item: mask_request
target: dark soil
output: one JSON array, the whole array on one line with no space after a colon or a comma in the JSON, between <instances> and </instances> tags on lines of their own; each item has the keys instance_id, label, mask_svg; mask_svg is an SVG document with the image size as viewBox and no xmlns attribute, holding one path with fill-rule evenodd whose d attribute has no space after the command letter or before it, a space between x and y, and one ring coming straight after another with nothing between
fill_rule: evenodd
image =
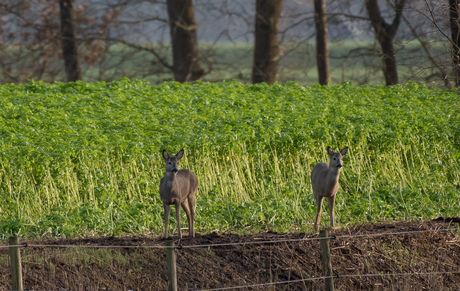
<instances>
[{"instance_id":1,"label":"dark soil","mask_svg":"<svg viewBox=\"0 0 460 291\"><path fill-rule=\"evenodd\" d=\"M460 218L441 218L430 222L404 222L354 226L350 228L330 231L330 236L337 236L329 241L333 271L339 277L334 279L335 290L460 290L460 239L458 225ZM177 263L177 277L179 290L194 290L299 280L295 282L235 289L231 290L324 290L324 279L314 279L322 276L320 240L311 240L319 234L289 233L269 233L253 235L220 234L212 233L174 242L184 248L176 249ZM167 290L166 253L165 248L128 248L128 246L164 246L165 240L158 237L104 237L99 238L28 241L29 246L21 249L23 267L24 287L30 290ZM11 276L8 264L8 248L0 248L0 290L11 290ZM302 241L188 248L187 246L201 246L211 244L272 241L289 239L306 239ZM434 272L455 272L459 273L408 275L404 273L430 273ZM74 248L50 247L69 244L77 246ZM83 246L100 246L96 248L87 248ZM44 245L48 247L31 246L37 244ZM377 274L377 276L364 276L367 274ZM118 248L106 246L127 246Z\"/></svg>"}]
</instances>

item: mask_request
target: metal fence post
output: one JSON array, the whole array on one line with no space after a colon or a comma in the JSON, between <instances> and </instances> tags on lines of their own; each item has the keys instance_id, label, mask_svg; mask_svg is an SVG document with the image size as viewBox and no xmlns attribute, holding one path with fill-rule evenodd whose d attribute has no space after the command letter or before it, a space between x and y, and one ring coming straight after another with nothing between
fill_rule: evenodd
<instances>
[{"instance_id":1,"label":"metal fence post","mask_svg":"<svg viewBox=\"0 0 460 291\"><path fill-rule=\"evenodd\" d=\"M9 250L10 260L12 279L12 290L23 290L23 283L22 272L20 252L19 242L19 238L17 237L10 237L9 240L9 246L10 244Z\"/></svg>"},{"instance_id":2,"label":"metal fence post","mask_svg":"<svg viewBox=\"0 0 460 291\"><path fill-rule=\"evenodd\" d=\"M174 247L175 245L173 240L165 242L167 247L166 250L167 267L168 287L168 291L177 291L177 282L176 265L176 261L175 248Z\"/></svg>"},{"instance_id":3,"label":"metal fence post","mask_svg":"<svg viewBox=\"0 0 460 291\"><path fill-rule=\"evenodd\" d=\"M324 279L325 285L325 290L328 291L334 291L333 275L332 268L330 253L328 234L328 230L320 230L320 237L325 239L320 239L321 253L321 257L323 269L323 273L325 277L330 277Z\"/></svg>"}]
</instances>

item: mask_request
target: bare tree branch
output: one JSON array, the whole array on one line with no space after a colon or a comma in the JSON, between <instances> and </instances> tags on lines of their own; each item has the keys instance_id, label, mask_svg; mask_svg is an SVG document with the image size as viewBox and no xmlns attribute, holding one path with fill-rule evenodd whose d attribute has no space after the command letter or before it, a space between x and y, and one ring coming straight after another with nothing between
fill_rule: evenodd
<instances>
[{"instance_id":1,"label":"bare tree branch","mask_svg":"<svg viewBox=\"0 0 460 291\"><path fill-rule=\"evenodd\" d=\"M438 68L446 87L450 87L450 83L449 81L447 72L443 66L442 66L436 61L428 48L426 43L422 40L418 34L415 29L407 19L406 17L402 16L403 19L413 34L416 39L418 40L429 59L436 68Z\"/></svg>"}]
</instances>

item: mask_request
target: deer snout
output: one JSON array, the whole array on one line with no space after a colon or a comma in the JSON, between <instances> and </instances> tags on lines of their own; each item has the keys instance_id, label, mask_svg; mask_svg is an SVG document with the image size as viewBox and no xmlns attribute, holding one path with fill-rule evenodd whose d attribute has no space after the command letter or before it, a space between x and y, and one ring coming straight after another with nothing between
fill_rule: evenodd
<instances>
[{"instance_id":1,"label":"deer snout","mask_svg":"<svg viewBox=\"0 0 460 291\"><path fill-rule=\"evenodd\" d=\"M178 171L175 167L172 171L175 175Z\"/></svg>"},{"instance_id":2,"label":"deer snout","mask_svg":"<svg viewBox=\"0 0 460 291\"><path fill-rule=\"evenodd\" d=\"M342 164L338 164L337 167L338 169L342 168Z\"/></svg>"}]
</instances>

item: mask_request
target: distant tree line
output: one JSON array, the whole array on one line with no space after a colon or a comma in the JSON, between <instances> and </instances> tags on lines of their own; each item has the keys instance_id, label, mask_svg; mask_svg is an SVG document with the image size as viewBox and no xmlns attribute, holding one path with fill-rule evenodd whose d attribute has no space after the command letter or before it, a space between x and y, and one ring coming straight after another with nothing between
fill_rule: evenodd
<instances>
[{"instance_id":1,"label":"distant tree line","mask_svg":"<svg viewBox=\"0 0 460 291\"><path fill-rule=\"evenodd\" d=\"M92 69L91 80L109 80L115 76L142 78L151 75L159 76L158 81L168 80L167 75L180 82L202 80L216 68L229 72L239 72L233 60L225 57L216 44L220 42L232 43L239 42L252 43L252 59L251 82L272 84L278 80L280 58L295 58L303 53L307 55L306 45L315 47L315 61L308 66L316 66L319 84L331 84L331 58L335 60L363 62L373 60L364 65L367 74L381 70L386 85L394 85L402 82L398 76L398 66L404 66L406 59L397 59L398 47L405 47L404 42L417 42L414 52L422 51L424 58L411 67L413 77L423 73L426 82L435 81L447 87L460 86L459 0L434 1L430 0L389 0L385 1L369 0L354 1L348 0L314 0L301 3L290 0L256 0L252 1L234 0L115 0L92 0L88 1L62 0L5 0L0 3L0 57L1 83L22 83L32 78L48 81L71 81L82 80L84 72ZM329 44L355 38L352 30L361 30L365 40L372 45L365 47L357 47L332 56L329 51ZM200 23L206 23L208 32L214 30L214 39L201 42L198 34ZM128 71L129 64L144 57L136 66ZM441 53L432 49L436 45L445 48ZM241 71L231 77L238 78L248 73ZM213 22L220 23L221 27L213 27ZM342 74L346 75L346 68L342 66ZM403 24L405 31L397 32ZM196 9L200 12L197 22ZM380 59L380 64L376 64L375 59ZM222 23L228 25L222 29Z\"/></svg>"}]
</instances>

